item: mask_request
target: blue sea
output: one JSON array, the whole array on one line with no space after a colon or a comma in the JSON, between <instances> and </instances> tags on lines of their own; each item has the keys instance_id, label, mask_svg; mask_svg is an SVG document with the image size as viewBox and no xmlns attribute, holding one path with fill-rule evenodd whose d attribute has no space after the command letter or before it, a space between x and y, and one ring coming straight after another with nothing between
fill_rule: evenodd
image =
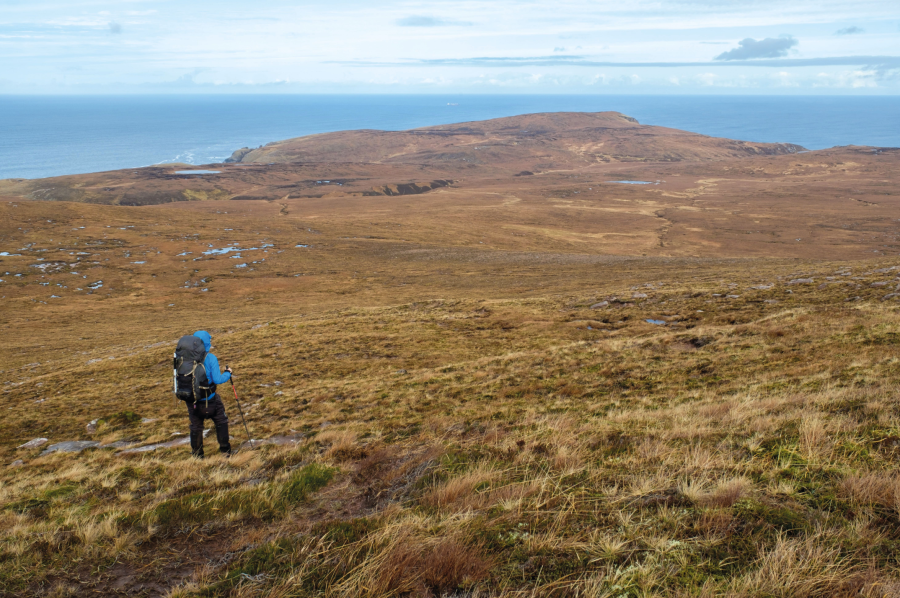
<instances>
[{"instance_id":1,"label":"blue sea","mask_svg":"<svg viewBox=\"0 0 900 598\"><path fill-rule=\"evenodd\" d=\"M791 142L813 150L846 144L900 147L900 97L803 96L722 96L502 95L285 95L181 96L159 95L155 96L0 96L0 178L35 178L179 162L198 165L221 162L236 149L309 134L351 129L398 130L540 112L565 111L618 111L637 118L641 123L671 127L709 135L759 142Z\"/></svg>"}]
</instances>

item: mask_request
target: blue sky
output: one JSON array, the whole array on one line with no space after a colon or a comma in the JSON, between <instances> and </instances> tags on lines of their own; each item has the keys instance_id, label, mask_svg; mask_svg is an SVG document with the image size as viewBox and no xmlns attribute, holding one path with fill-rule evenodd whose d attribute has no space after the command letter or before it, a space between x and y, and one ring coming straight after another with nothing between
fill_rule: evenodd
<instances>
[{"instance_id":1,"label":"blue sky","mask_svg":"<svg viewBox=\"0 0 900 598\"><path fill-rule=\"evenodd\" d=\"M555 0L330 1L82 0L0 0L0 93L449 93L639 93L900 94L900 0Z\"/></svg>"}]
</instances>

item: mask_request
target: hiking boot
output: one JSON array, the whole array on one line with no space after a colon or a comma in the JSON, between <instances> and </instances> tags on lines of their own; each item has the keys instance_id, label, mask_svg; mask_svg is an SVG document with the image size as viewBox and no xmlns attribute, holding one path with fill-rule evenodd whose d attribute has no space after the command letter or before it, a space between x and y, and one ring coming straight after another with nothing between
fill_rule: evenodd
<instances>
[{"instance_id":1,"label":"hiking boot","mask_svg":"<svg viewBox=\"0 0 900 598\"><path fill-rule=\"evenodd\" d=\"M220 453L224 454L231 455L232 451L230 442L230 438L227 420L224 421L216 422L215 429Z\"/></svg>"},{"instance_id":2,"label":"hiking boot","mask_svg":"<svg viewBox=\"0 0 900 598\"><path fill-rule=\"evenodd\" d=\"M192 456L202 459L204 457L203 440L202 431L198 432L190 431L190 441Z\"/></svg>"}]
</instances>

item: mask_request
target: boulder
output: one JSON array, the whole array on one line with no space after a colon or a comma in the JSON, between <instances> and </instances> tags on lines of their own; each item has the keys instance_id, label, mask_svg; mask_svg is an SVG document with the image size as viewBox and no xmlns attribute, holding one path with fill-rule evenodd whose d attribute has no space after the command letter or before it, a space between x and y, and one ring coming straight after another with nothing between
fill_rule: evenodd
<instances>
[{"instance_id":1,"label":"boulder","mask_svg":"<svg viewBox=\"0 0 900 598\"><path fill-rule=\"evenodd\" d=\"M48 442L48 438L36 438L29 441L17 447L17 448L22 449L26 449L35 448L40 446Z\"/></svg>"},{"instance_id":2,"label":"boulder","mask_svg":"<svg viewBox=\"0 0 900 598\"><path fill-rule=\"evenodd\" d=\"M50 446L41 453L41 456L47 455L54 452L75 453L79 452L88 448L99 446L100 442L90 441L65 441L67 442L58 443Z\"/></svg>"}]
</instances>

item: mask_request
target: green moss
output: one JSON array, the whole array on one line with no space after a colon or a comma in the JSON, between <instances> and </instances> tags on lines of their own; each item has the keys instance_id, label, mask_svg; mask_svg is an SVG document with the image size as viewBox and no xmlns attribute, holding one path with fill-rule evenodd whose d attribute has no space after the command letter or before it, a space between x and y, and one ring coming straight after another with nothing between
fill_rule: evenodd
<instances>
[{"instance_id":1,"label":"green moss","mask_svg":"<svg viewBox=\"0 0 900 598\"><path fill-rule=\"evenodd\" d=\"M357 518L343 521L332 521L325 523L321 523L313 527L312 534L320 537L324 540L334 542L336 546L341 546L354 543L360 541L367 535L381 526L376 520L365 518Z\"/></svg>"},{"instance_id":2,"label":"green moss","mask_svg":"<svg viewBox=\"0 0 900 598\"><path fill-rule=\"evenodd\" d=\"M154 518L160 525L167 526L186 522L191 523L204 523L211 518L214 512L210 496L204 492L164 501L155 507L152 511Z\"/></svg>"},{"instance_id":3,"label":"green moss","mask_svg":"<svg viewBox=\"0 0 900 598\"><path fill-rule=\"evenodd\" d=\"M102 426L108 429L113 429L131 426L141 422L142 416L130 410L127 410L116 413L112 415L103 417L98 420L98 427Z\"/></svg>"},{"instance_id":4,"label":"green moss","mask_svg":"<svg viewBox=\"0 0 900 598\"><path fill-rule=\"evenodd\" d=\"M294 472L288 480L283 486L281 492L282 499L287 503L293 503L300 502L306 499L309 494L318 490L328 484L334 476L335 470L331 468L315 463L311 463Z\"/></svg>"},{"instance_id":5,"label":"green moss","mask_svg":"<svg viewBox=\"0 0 900 598\"><path fill-rule=\"evenodd\" d=\"M736 515L751 528L763 532L766 536L773 532L784 532L794 536L807 529L810 523L804 515L784 506L777 506L764 504L752 499L747 499L737 502L733 507Z\"/></svg>"},{"instance_id":6,"label":"green moss","mask_svg":"<svg viewBox=\"0 0 900 598\"><path fill-rule=\"evenodd\" d=\"M21 514L42 510L50 505L50 501L42 498L28 498L10 503L4 508L6 509Z\"/></svg>"},{"instance_id":7,"label":"green moss","mask_svg":"<svg viewBox=\"0 0 900 598\"><path fill-rule=\"evenodd\" d=\"M65 497L76 492L79 487L73 484L65 484L63 485L45 490L42 494L43 498L50 500Z\"/></svg>"},{"instance_id":8,"label":"green moss","mask_svg":"<svg viewBox=\"0 0 900 598\"><path fill-rule=\"evenodd\" d=\"M863 464L868 465L874 463L875 459L867 447L850 440L846 440L835 447L838 455L842 458L854 464L859 465Z\"/></svg>"},{"instance_id":9,"label":"green moss","mask_svg":"<svg viewBox=\"0 0 900 598\"><path fill-rule=\"evenodd\" d=\"M285 560L297 547L296 542L289 538L280 538L247 552L240 561L240 567L232 571L230 576L238 576L242 574L255 575L262 573L272 574L285 569Z\"/></svg>"},{"instance_id":10,"label":"green moss","mask_svg":"<svg viewBox=\"0 0 900 598\"><path fill-rule=\"evenodd\" d=\"M64 484L59 486L48 488L36 496L19 500L6 505L5 509L21 514L28 513L37 514L42 512L53 503L74 493L79 489L79 486L72 484Z\"/></svg>"}]
</instances>

